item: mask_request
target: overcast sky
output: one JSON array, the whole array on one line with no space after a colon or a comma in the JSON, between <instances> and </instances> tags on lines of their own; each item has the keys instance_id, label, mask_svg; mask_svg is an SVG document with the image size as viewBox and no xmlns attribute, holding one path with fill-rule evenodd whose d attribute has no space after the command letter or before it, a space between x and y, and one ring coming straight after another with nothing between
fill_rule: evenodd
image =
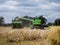
<instances>
[{"instance_id":1,"label":"overcast sky","mask_svg":"<svg viewBox=\"0 0 60 45\"><path fill-rule=\"evenodd\" d=\"M26 15L31 16L35 16L44 15L44 17L46 17L48 21L49 22L53 22L56 18L60 18L60 0L0 0L0 16L3 16L5 19L6 24L7 23L11 22L12 19L17 16L21 17Z\"/></svg>"}]
</instances>

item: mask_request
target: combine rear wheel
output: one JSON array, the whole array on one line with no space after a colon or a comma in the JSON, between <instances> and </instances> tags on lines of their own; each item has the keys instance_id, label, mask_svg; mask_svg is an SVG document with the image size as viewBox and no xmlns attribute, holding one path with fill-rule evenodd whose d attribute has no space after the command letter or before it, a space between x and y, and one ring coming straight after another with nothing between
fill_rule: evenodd
<instances>
[{"instance_id":1,"label":"combine rear wheel","mask_svg":"<svg viewBox=\"0 0 60 45\"><path fill-rule=\"evenodd\" d=\"M40 29L44 29L44 26L42 25L40 25Z\"/></svg>"},{"instance_id":2,"label":"combine rear wheel","mask_svg":"<svg viewBox=\"0 0 60 45\"><path fill-rule=\"evenodd\" d=\"M13 29L16 27L13 25L12 28Z\"/></svg>"}]
</instances>

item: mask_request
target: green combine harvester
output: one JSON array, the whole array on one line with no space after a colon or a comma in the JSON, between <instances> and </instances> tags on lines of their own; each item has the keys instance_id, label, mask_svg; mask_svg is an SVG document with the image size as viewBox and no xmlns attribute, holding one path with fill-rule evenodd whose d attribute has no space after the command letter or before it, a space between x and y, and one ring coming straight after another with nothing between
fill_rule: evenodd
<instances>
[{"instance_id":1,"label":"green combine harvester","mask_svg":"<svg viewBox=\"0 0 60 45\"><path fill-rule=\"evenodd\" d=\"M42 20L38 18L33 19L23 18L19 18L19 20L12 20L12 28L22 28L26 26L32 29L36 28L37 27L42 28L40 29L44 29L44 27L42 23Z\"/></svg>"}]
</instances>

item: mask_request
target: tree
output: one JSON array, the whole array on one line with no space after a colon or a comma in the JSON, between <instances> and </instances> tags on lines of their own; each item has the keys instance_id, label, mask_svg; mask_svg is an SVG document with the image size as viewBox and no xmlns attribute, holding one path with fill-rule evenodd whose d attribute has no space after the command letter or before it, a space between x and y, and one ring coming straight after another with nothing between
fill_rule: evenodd
<instances>
[{"instance_id":1,"label":"tree","mask_svg":"<svg viewBox=\"0 0 60 45\"><path fill-rule=\"evenodd\" d=\"M0 27L3 23L4 25L4 18L2 17L0 17Z\"/></svg>"},{"instance_id":2,"label":"tree","mask_svg":"<svg viewBox=\"0 0 60 45\"><path fill-rule=\"evenodd\" d=\"M54 23L54 25L60 25L60 19L56 19Z\"/></svg>"},{"instance_id":3,"label":"tree","mask_svg":"<svg viewBox=\"0 0 60 45\"><path fill-rule=\"evenodd\" d=\"M23 18L29 18L29 16L23 16Z\"/></svg>"},{"instance_id":4,"label":"tree","mask_svg":"<svg viewBox=\"0 0 60 45\"><path fill-rule=\"evenodd\" d=\"M33 17L27 16L22 17L24 18L33 19Z\"/></svg>"},{"instance_id":5,"label":"tree","mask_svg":"<svg viewBox=\"0 0 60 45\"><path fill-rule=\"evenodd\" d=\"M46 25L51 26L54 24L50 22Z\"/></svg>"}]
</instances>

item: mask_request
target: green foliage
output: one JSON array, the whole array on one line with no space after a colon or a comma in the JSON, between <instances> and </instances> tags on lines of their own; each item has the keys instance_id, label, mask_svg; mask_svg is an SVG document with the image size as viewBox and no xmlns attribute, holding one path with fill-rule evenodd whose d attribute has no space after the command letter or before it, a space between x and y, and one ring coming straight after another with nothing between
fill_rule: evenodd
<instances>
[{"instance_id":1,"label":"green foliage","mask_svg":"<svg viewBox=\"0 0 60 45\"><path fill-rule=\"evenodd\" d=\"M0 17L0 24L1 26L4 22L4 18L2 17Z\"/></svg>"},{"instance_id":2,"label":"green foliage","mask_svg":"<svg viewBox=\"0 0 60 45\"><path fill-rule=\"evenodd\" d=\"M60 25L60 19L56 19L54 23L54 25Z\"/></svg>"},{"instance_id":3,"label":"green foliage","mask_svg":"<svg viewBox=\"0 0 60 45\"><path fill-rule=\"evenodd\" d=\"M51 26L53 25L53 23L49 23L46 25Z\"/></svg>"}]
</instances>

